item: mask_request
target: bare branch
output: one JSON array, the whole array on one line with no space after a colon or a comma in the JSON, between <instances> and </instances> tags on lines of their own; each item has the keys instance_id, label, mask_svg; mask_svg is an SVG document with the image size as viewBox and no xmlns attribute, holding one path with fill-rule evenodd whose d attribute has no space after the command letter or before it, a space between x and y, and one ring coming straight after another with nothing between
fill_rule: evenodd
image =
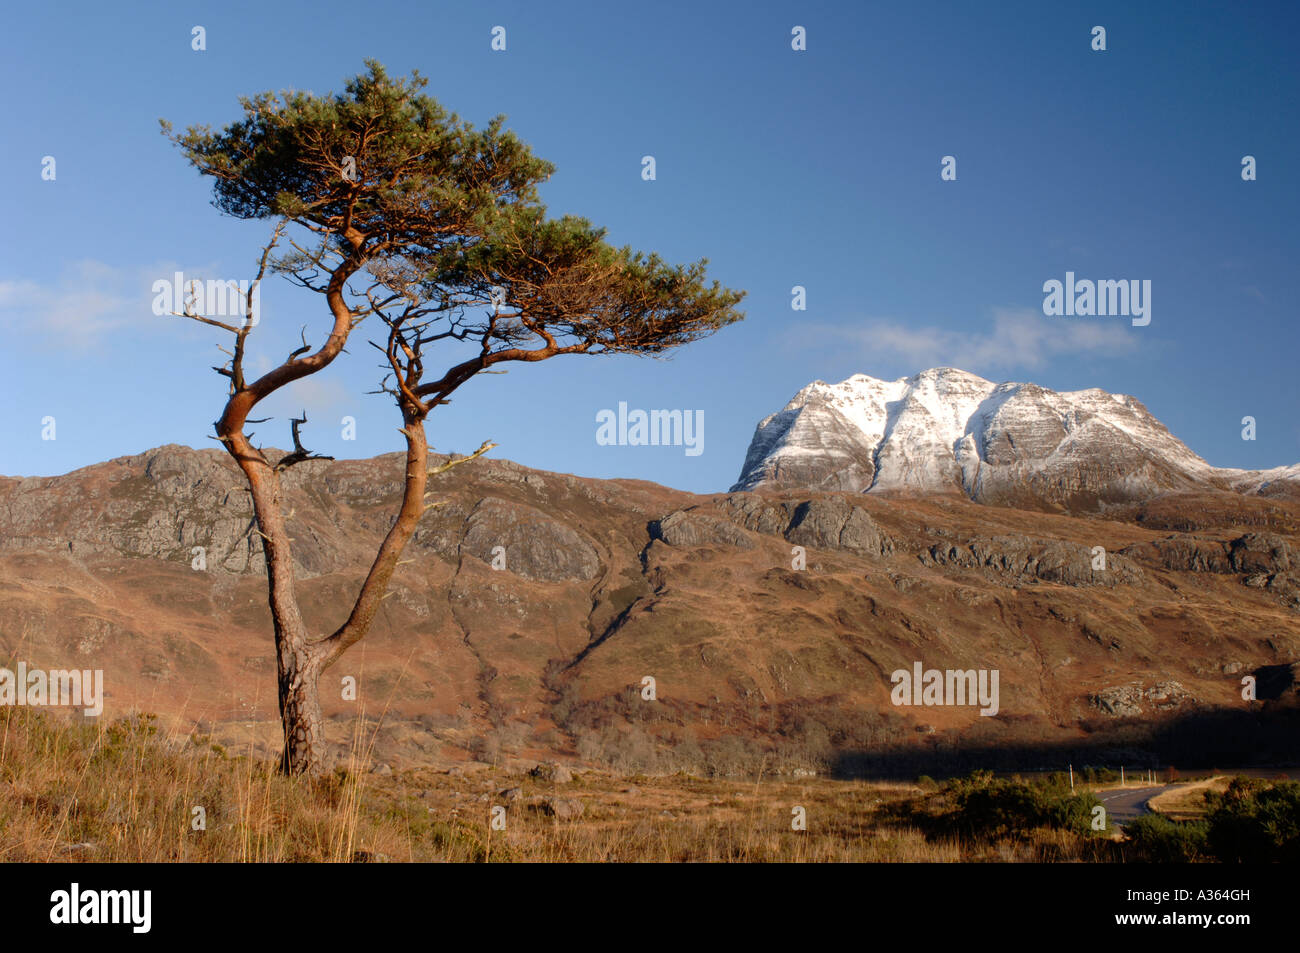
<instances>
[{"instance_id":1,"label":"bare branch","mask_svg":"<svg viewBox=\"0 0 1300 953\"><path fill-rule=\"evenodd\" d=\"M306 327L305 324L301 330L301 334L302 346L290 353L285 363L290 363L299 356L311 350L310 346L306 341L305 335Z\"/></svg>"},{"instance_id":2,"label":"bare branch","mask_svg":"<svg viewBox=\"0 0 1300 953\"><path fill-rule=\"evenodd\" d=\"M446 472L455 467L472 460L480 456L489 450L499 446L495 443L486 441L470 455L456 459L450 459L444 463L427 471L427 475L432 476Z\"/></svg>"},{"instance_id":3,"label":"bare branch","mask_svg":"<svg viewBox=\"0 0 1300 953\"><path fill-rule=\"evenodd\" d=\"M240 329L227 323L203 316L189 310L182 312L170 312L171 315L188 318L195 321L222 329L236 335L240 334Z\"/></svg>"},{"instance_id":4,"label":"bare branch","mask_svg":"<svg viewBox=\"0 0 1300 953\"><path fill-rule=\"evenodd\" d=\"M291 420L291 427L294 451L288 454L277 463L274 469L278 471L283 471L296 464L309 460L334 460L332 456L314 454L306 450L301 443L300 428L307 423L307 418L304 410L302 416Z\"/></svg>"}]
</instances>

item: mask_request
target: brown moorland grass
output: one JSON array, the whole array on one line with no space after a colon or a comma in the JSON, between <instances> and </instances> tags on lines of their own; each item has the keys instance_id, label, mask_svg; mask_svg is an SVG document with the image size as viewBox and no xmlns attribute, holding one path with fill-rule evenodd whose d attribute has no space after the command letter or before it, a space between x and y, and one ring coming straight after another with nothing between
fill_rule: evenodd
<instances>
[{"instance_id":1,"label":"brown moorland grass","mask_svg":"<svg viewBox=\"0 0 1300 953\"><path fill-rule=\"evenodd\" d=\"M1211 791L1221 793L1226 791L1233 778L1221 774L1212 778L1186 783L1157 795L1148 802L1149 809L1173 820L1191 820L1203 817L1208 813L1204 798L1205 794Z\"/></svg>"},{"instance_id":2,"label":"brown moorland grass","mask_svg":"<svg viewBox=\"0 0 1300 953\"><path fill-rule=\"evenodd\" d=\"M205 738L170 735L148 714L95 725L28 709L0 708L0 861L203 862L885 862L1044 861L1098 859L1094 847L1064 831L1038 830L983 840L938 834L900 820L898 805L937 797L912 784L808 778L707 779L683 775L626 778L600 771L582 771L570 783L554 784L485 764L413 769L386 776L357 769L368 761L368 741L358 732L352 750L332 776L318 785L283 777L268 760L228 751ZM791 829L796 807L806 812L807 830ZM492 829L494 807L505 808L505 830Z\"/></svg>"}]
</instances>

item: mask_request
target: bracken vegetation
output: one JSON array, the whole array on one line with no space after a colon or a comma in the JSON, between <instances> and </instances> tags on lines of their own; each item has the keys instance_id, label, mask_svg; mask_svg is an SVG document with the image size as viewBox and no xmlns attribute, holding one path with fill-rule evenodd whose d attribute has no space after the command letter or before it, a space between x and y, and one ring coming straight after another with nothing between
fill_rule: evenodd
<instances>
[{"instance_id":1,"label":"bracken vegetation","mask_svg":"<svg viewBox=\"0 0 1300 953\"><path fill-rule=\"evenodd\" d=\"M1206 793L1204 818L1180 824L1152 814L1128 825L1126 837L1090 829L1096 799L1084 787L1072 794L1065 776L997 777L984 770L940 783L924 777L912 784L771 775L762 760L749 778L585 770L566 783L474 763L438 770L425 767L386 775L364 770L373 740L358 726L349 759L320 781L285 777L271 760L226 750L205 736L170 736L150 714L94 725L28 709L0 708L0 861L466 862L557 861L849 862L1297 860L1300 843L1300 783L1235 779L1226 791ZM493 808L505 808L505 829L492 829ZM801 808L807 830L792 829Z\"/></svg>"}]
</instances>

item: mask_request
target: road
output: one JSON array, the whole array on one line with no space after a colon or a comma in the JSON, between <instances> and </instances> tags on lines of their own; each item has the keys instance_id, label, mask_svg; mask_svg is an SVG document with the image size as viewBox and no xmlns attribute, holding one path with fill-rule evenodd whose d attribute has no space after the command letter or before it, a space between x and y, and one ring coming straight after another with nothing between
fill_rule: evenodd
<instances>
[{"instance_id":1,"label":"road","mask_svg":"<svg viewBox=\"0 0 1300 953\"><path fill-rule=\"evenodd\" d=\"M1151 799L1164 792L1179 786L1177 784L1139 788L1101 790L1094 793L1105 808L1108 820L1120 825L1135 819L1141 814L1150 812L1147 804Z\"/></svg>"}]
</instances>

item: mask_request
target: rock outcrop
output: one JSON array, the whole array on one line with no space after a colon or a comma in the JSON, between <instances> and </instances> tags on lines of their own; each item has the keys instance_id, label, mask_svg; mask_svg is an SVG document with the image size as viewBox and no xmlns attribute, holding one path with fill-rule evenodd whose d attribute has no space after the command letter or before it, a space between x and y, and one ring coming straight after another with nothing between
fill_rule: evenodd
<instances>
[{"instance_id":1,"label":"rock outcrop","mask_svg":"<svg viewBox=\"0 0 1300 953\"><path fill-rule=\"evenodd\" d=\"M650 768L656 743L676 744L687 764L745 763L779 749L791 764L835 771L839 753L924 750L942 758L961 746L994 743L1036 752L1073 744L1098 725L1129 745L1139 726L1111 715L1158 720L1209 707L1242 718L1295 702L1290 664L1300 656L1300 502L1223 493L1111 511L1104 520L1034 508L989 507L954 495L921 497L804 490L691 494L644 482L585 479L486 458L442 475L398 568L371 631L322 681L322 704L332 744L347 747L361 716L378 734L370 761L398 771L439 760L497 763L602 758L627 770ZM221 744L273 756L278 730L274 646L261 553L241 475L221 450L165 447L52 478L0 478L0 662L103 670L108 717L139 708L198 722ZM312 633L327 634L344 622L400 500L403 457L391 453L368 460L313 461L284 474L285 504L303 619ZM919 663L942 670L998 669L1001 711L991 719L968 707L899 708L891 703L890 673ZM565 773L546 765L515 799L529 805L539 784L561 784ZM1262 701L1248 709L1240 695L1244 675L1258 674ZM356 678L356 699L341 697L338 678ZM1194 530L1170 521L1181 512L1196 516ZM649 678L657 688L653 706L642 693Z\"/></svg>"},{"instance_id":2,"label":"rock outcrop","mask_svg":"<svg viewBox=\"0 0 1300 953\"><path fill-rule=\"evenodd\" d=\"M1130 560L1118 555L1095 556L1090 548L1075 543L1018 536L998 536L971 540L965 543L936 545L920 555L924 564L988 570L1018 583L1034 580L1072 586L1111 586L1136 583L1143 578L1142 570Z\"/></svg>"},{"instance_id":3,"label":"rock outcrop","mask_svg":"<svg viewBox=\"0 0 1300 953\"><path fill-rule=\"evenodd\" d=\"M867 512L842 497L819 498L802 501L787 501L773 506L752 494L733 494L711 508L697 507L676 511L650 524L650 536L677 547L720 545L749 549L755 544L749 533L772 536L778 535L792 543L819 549L844 551L863 555L884 556L894 551L893 541L883 534Z\"/></svg>"}]
</instances>

